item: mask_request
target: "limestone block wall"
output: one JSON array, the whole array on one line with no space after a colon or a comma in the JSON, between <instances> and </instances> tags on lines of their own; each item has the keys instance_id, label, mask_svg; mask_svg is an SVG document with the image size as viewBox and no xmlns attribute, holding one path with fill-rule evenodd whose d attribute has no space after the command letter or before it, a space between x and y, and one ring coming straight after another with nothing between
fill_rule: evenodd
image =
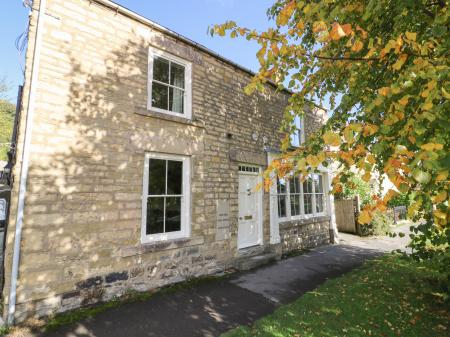
<instances>
[{"instance_id":1,"label":"limestone block wall","mask_svg":"<svg viewBox=\"0 0 450 337\"><path fill-rule=\"evenodd\" d=\"M280 234L282 250L283 254L298 250L312 248L331 243L330 234L330 217L326 216L321 217L319 217L308 219L304 219L280 223Z\"/></svg>"},{"instance_id":2,"label":"limestone block wall","mask_svg":"<svg viewBox=\"0 0 450 337\"><path fill-rule=\"evenodd\" d=\"M47 0L32 139L32 146L25 204L17 296L17 321L33 315L42 316L121 295L129 289L145 290L227 268L237 255L238 169L239 161L266 166L265 147L278 148L281 137L279 127L289 94L269 88L266 93L246 96L242 90L251 78L248 73L155 28L89 0ZM140 243L142 186L144 155L149 152L187 155L191 157L191 234L189 238L149 245ZM187 120L147 110L148 49L150 45L192 62L192 120ZM7 313L20 169L37 11L32 12L30 27L30 40L26 60L26 77L16 165L13 172L14 182L10 220L6 241L5 260L4 313ZM228 231L216 235L217 200L229 200L230 224ZM269 196L264 194L264 244L269 243ZM326 114L320 110L308 113L307 120L321 120ZM32 7L39 8L36 0Z\"/></svg>"}]
</instances>

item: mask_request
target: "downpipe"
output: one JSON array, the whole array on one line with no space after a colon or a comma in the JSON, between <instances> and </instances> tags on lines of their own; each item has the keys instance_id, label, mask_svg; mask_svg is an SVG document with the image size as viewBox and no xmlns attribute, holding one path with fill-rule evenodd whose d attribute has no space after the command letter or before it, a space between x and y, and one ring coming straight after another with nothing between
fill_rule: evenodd
<instances>
[{"instance_id":1,"label":"downpipe","mask_svg":"<svg viewBox=\"0 0 450 337\"><path fill-rule=\"evenodd\" d=\"M30 154L34 112L35 108L36 94L36 89L38 82L38 77L40 61L40 53L42 41L42 34L44 22L44 18L46 7L46 0L40 0L36 30L36 35L32 61L32 66L27 108L27 115L25 129L24 141L19 188L18 203L15 230L13 257L12 265L10 291L9 297L8 308L7 324L11 326L14 322L14 317L16 309L17 289L18 272L19 268L21 238L23 222L27 179L28 175Z\"/></svg>"}]
</instances>

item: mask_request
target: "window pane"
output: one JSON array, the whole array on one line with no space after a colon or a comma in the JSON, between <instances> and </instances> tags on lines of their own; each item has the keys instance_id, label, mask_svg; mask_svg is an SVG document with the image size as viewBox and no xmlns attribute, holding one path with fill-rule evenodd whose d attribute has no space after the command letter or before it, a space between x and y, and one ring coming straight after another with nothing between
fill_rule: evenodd
<instances>
[{"instance_id":1,"label":"window pane","mask_svg":"<svg viewBox=\"0 0 450 337\"><path fill-rule=\"evenodd\" d=\"M277 178L277 193L279 194L286 193L286 183L285 179L281 179Z\"/></svg>"},{"instance_id":2,"label":"window pane","mask_svg":"<svg viewBox=\"0 0 450 337\"><path fill-rule=\"evenodd\" d=\"M164 232L164 197L151 197L147 199L147 213L146 234L155 234Z\"/></svg>"},{"instance_id":3,"label":"window pane","mask_svg":"<svg viewBox=\"0 0 450 337\"><path fill-rule=\"evenodd\" d=\"M300 146L300 142L299 131L297 130L292 134L290 136L290 142L291 146L295 147L299 147Z\"/></svg>"},{"instance_id":4,"label":"window pane","mask_svg":"<svg viewBox=\"0 0 450 337\"><path fill-rule=\"evenodd\" d=\"M298 177L296 176L289 180L290 184L290 193L300 193L300 182Z\"/></svg>"},{"instance_id":5,"label":"window pane","mask_svg":"<svg viewBox=\"0 0 450 337\"><path fill-rule=\"evenodd\" d=\"M181 231L181 197L166 197L166 213L165 228L165 232Z\"/></svg>"},{"instance_id":6,"label":"window pane","mask_svg":"<svg viewBox=\"0 0 450 337\"><path fill-rule=\"evenodd\" d=\"M302 125L301 127L301 117L299 116L295 116L294 119L294 124L297 129L301 129Z\"/></svg>"},{"instance_id":7,"label":"window pane","mask_svg":"<svg viewBox=\"0 0 450 337\"><path fill-rule=\"evenodd\" d=\"M175 86L179 88L183 88L184 90L185 84L184 82L185 78L185 71L184 66L182 66L172 62L171 64L170 79L170 84Z\"/></svg>"},{"instance_id":8,"label":"window pane","mask_svg":"<svg viewBox=\"0 0 450 337\"><path fill-rule=\"evenodd\" d=\"M313 213L312 204L312 194L304 194L304 206L305 214L311 214Z\"/></svg>"},{"instance_id":9,"label":"window pane","mask_svg":"<svg viewBox=\"0 0 450 337\"><path fill-rule=\"evenodd\" d=\"M168 161L167 180L167 194L170 195L181 195L182 193L182 173L183 163L180 161Z\"/></svg>"},{"instance_id":10,"label":"window pane","mask_svg":"<svg viewBox=\"0 0 450 337\"><path fill-rule=\"evenodd\" d=\"M284 195L280 195L276 198L278 198L278 217L281 218L286 217L286 196Z\"/></svg>"},{"instance_id":11,"label":"window pane","mask_svg":"<svg viewBox=\"0 0 450 337\"><path fill-rule=\"evenodd\" d=\"M311 177L308 177L303 183L303 192L306 193L312 193L312 181Z\"/></svg>"},{"instance_id":12,"label":"window pane","mask_svg":"<svg viewBox=\"0 0 450 337\"><path fill-rule=\"evenodd\" d=\"M161 195L165 194L166 174L166 160L156 159L149 159L149 176L148 195Z\"/></svg>"},{"instance_id":13,"label":"window pane","mask_svg":"<svg viewBox=\"0 0 450 337\"><path fill-rule=\"evenodd\" d=\"M300 214L300 195L298 194L292 194L290 195L291 209L291 216L301 215Z\"/></svg>"},{"instance_id":14,"label":"window pane","mask_svg":"<svg viewBox=\"0 0 450 337\"><path fill-rule=\"evenodd\" d=\"M152 85L152 107L160 108L161 109L168 110L168 86L153 82Z\"/></svg>"},{"instance_id":15,"label":"window pane","mask_svg":"<svg viewBox=\"0 0 450 337\"><path fill-rule=\"evenodd\" d=\"M184 113L184 91L182 90L170 87L169 90L169 105L170 103L169 110L171 111L179 113Z\"/></svg>"},{"instance_id":16,"label":"window pane","mask_svg":"<svg viewBox=\"0 0 450 337\"><path fill-rule=\"evenodd\" d=\"M160 57L155 57L153 63L153 79L169 84L169 61Z\"/></svg>"},{"instance_id":17,"label":"window pane","mask_svg":"<svg viewBox=\"0 0 450 337\"><path fill-rule=\"evenodd\" d=\"M315 193L323 193L323 189L322 176L320 175L314 175L314 181Z\"/></svg>"},{"instance_id":18,"label":"window pane","mask_svg":"<svg viewBox=\"0 0 450 337\"><path fill-rule=\"evenodd\" d=\"M323 212L324 208L324 201L323 194L320 194L316 195L316 212L319 213Z\"/></svg>"}]
</instances>

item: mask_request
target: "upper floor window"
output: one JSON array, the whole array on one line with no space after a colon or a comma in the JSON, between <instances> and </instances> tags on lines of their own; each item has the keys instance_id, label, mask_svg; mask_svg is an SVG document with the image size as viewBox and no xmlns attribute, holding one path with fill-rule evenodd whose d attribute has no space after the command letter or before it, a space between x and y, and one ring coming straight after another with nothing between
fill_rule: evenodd
<instances>
[{"instance_id":1,"label":"upper floor window","mask_svg":"<svg viewBox=\"0 0 450 337\"><path fill-rule=\"evenodd\" d=\"M192 71L191 63L169 54L153 48L149 48L149 64L148 71L149 75L148 82L148 109L156 111L191 119L191 93Z\"/></svg>"},{"instance_id":2,"label":"upper floor window","mask_svg":"<svg viewBox=\"0 0 450 337\"><path fill-rule=\"evenodd\" d=\"M297 116L295 116L294 119L294 126L293 124L294 129L293 133L290 136L290 145L293 147L299 147L305 140L305 132L304 128L303 117Z\"/></svg>"},{"instance_id":3,"label":"upper floor window","mask_svg":"<svg viewBox=\"0 0 450 337\"><path fill-rule=\"evenodd\" d=\"M289 220L289 219L304 216L317 216L324 215L326 207L325 208L324 183L324 175L320 174L311 174L302 183L299 176L295 176L288 179L281 179L277 178L277 197L278 218Z\"/></svg>"},{"instance_id":4,"label":"upper floor window","mask_svg":"<svg viewBox=\"0 0 450 337\"><path fill-rule=\"evenodd\" d=\"M189 157L172 155L154 154L147 154L145 158L144 171L142 214L142 227L141 236L143 242L150 242L185 237L189 235L189 213L190 173Z\"/></svg>"}]
</instances>

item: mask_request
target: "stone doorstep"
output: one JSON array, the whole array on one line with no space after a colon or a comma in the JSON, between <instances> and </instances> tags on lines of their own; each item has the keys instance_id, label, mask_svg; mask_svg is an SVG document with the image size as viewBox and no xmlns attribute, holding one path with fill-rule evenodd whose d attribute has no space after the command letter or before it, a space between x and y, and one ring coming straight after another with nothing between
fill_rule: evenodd
<instances>
[{"instance_id":1,"label":"stone doorstep","mask_svg":"<svg viewBox=\"0 0 450 337\"><path fill-rule=\"evenodd\" d=\"M235 267L240 271L244 271L256 268L275 261L279 259L280 257L278 254L274 253L265 253L265 254L239 258L235 263Z\"/></svg>"}]
</instances>

